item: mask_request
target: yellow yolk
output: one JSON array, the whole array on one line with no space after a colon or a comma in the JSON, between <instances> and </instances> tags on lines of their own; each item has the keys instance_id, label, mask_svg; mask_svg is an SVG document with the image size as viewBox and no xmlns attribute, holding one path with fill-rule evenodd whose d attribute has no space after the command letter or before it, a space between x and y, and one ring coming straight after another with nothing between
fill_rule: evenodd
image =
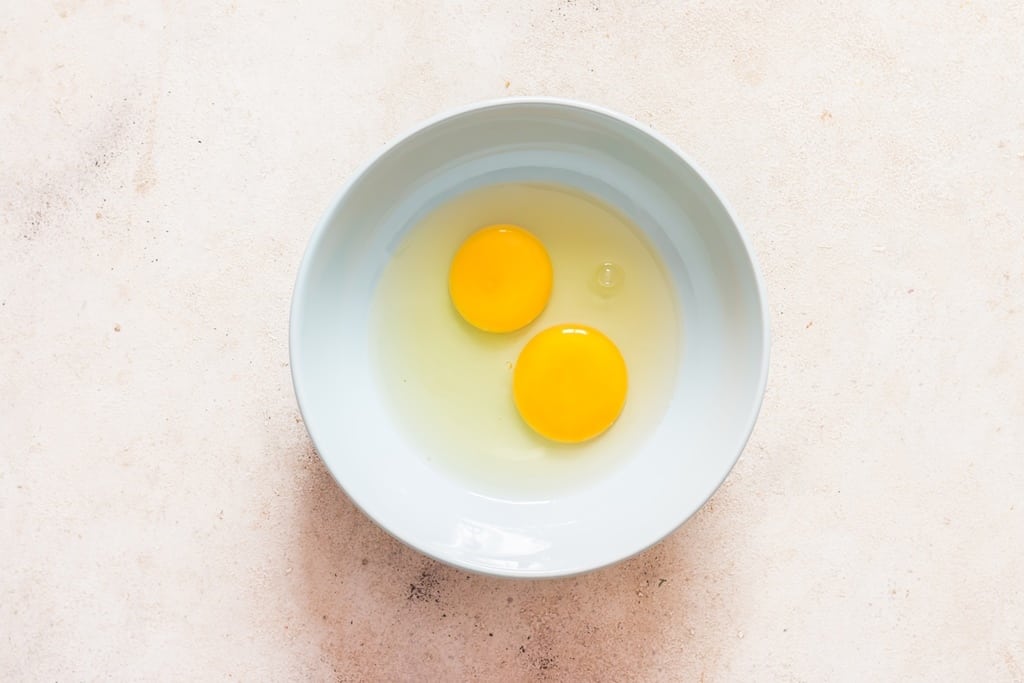
<instances>
[{"instance_id":1,"label":"yellow yolk","mask_svg":"<svg viewBox=\"0 0 1024 683\"><path fill-rule=\"evenodd\" d=\"M626 399L628 380L625 361L615 344L601 332L587 326L574 324L555 326L539 333L529 341L520 354L514 370L513 391L515 404L524 421L536 432L554 441L566 443L579 443L596 437L609 428L620 414Z\"/></svg>"},{"instance_id":2,"label":"yellow yolk","mask_svg":"<svg viewBox=\"0 0 1024 683\"><path fill-rule=\"evenodd\" d=\"M546 306L552 290L553 274L552 266L546 250L539 240L526 230L514 225L492 225L479 230L466 239L455 254L449 270L449 293L455 308L468 323L484 331L499 333L515 331L527 325L539 316Z\"/></svg>"}]
</instances>

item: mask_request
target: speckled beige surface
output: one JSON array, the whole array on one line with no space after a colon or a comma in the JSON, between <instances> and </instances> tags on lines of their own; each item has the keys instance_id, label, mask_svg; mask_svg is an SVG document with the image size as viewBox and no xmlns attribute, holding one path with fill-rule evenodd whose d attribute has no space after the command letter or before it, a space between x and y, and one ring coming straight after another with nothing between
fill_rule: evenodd
<instances>
[{"instance_id":1,"label":"speckled beige surface","mask_svg":"<svg viewBox=\"0 0 1024 683\"><path fill-rule=\"evenodd\" d=\"M304 680L1024 681L1024 32L1024 6L1015 0L886 3L557 1L360 3L74 1L2 3L0 21L0 678L7 680ZM775 342L769 391L756 431L736 470L705 510L665 542L622 565L571 580L524 583L470 576L429 561L381 533L342 496L312 451L291 392L286 334L290 287L312 225L342 182L383 143L420 119L452 106L511 94L550 94L586 99L633 115L678 142L709 171L746 226L767 277Z\"/></svg>"}]
</instances>

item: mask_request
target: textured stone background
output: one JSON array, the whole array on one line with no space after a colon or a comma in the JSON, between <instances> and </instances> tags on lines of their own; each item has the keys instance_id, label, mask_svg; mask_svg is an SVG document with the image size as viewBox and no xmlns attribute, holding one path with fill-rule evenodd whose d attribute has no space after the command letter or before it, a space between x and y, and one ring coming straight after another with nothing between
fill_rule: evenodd
<instances>
[{"instance_id":1,"label":"textured stone background","mask_svg":"<svg viewBox=\"0 0 1024 683\"><path fill-rule=\"evenodd\" d=\"M650 2L559 0L408 2L5 1L0 4L0 671L3 680L676 680L697 681L1024 680L1024 39L1024 7L1018 0L883 2ZM743 221L766 273L775 343L769 392L757 429L736 470L705 510L659 546L619 566L571 580L523 583L472 576L439 565L396 543L358 513L334 485L311 449L290 388L286 333L290 288L310 228L345 178L386 141L427 115L476 100L523 93L581 98L629 113L676 141L707 169Z\"/></svg>"}]
</instances>

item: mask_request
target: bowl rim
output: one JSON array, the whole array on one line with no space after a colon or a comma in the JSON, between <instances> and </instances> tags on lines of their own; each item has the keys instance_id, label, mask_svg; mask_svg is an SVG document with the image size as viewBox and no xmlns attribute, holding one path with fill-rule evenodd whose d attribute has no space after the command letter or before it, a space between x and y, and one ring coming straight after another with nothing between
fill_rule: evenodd
<instances>
[{"instance_id":1,"label":"bowl rim","mask_svg":"<svg viewBox=\"0 0 1024 683\"><path fill-rule=\"evenodd\" d=\"M755 258L750 239L731 206L707 173L674 143L648 125L610 108L571 98L548 96L512 96L482 100L447 109L407 127L398 135L386 142L354 171L335 194L315 225L302 255L295 279L289 310L289 368L296 400L306 431L319 457L332 478L351 503L379 528L403 544L428 557L467 572L504 578L535 579L571 577L615 565L640 554L663 541L693 517L719 490L748 446L765 398L770 367L772 341L768 301L763 275ZM296 369L302 366L298 349L299 312L313 258L325 236L333 216L357 183L388 152L443 121L477 111L521 105L544 105L580 110L612 119L653 140L689 166L706 185L733 224L755 284L762 337L760 352L761 362L757 383L757 395L746 418L742 444L732 457L729 466L708 497L694 510L687 513L664 535L641 547L597 565L577 569L528 572L466 565L454 559L439 556L424 549L413 540L401 537L364 509L351 495L321 452L313 427L306 419L302 385Z\"/></svg>"}]
</instances>

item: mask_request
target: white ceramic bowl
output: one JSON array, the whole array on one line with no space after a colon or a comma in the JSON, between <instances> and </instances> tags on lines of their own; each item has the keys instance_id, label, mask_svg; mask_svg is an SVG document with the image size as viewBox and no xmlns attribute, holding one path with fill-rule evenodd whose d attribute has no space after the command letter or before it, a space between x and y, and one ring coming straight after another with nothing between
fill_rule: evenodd
<instances>
[{"instance_id":1,"label":"white ceramic bowl","mask_svg":"<svg viewBox=\"0 0 1024 683\"><path fill-rule=\"evenodd\" d=\"M583 572L624 559L659 541L695 513L716 490L737 460L755 423L767 379L769 340L762 282L743 234L719 195L678 149L636 122L597 107L562 100L531 98L482 103L427 121L380 152L339 194L316 227L300 268L292 302L290 330L291 369L298 402L311 436L324 462L350 498L386 531L428 555L468 570L514 577L551 577ZM400 434L385 406L369 358L369 305L391 245L432 208L462 192L494 182L539 181L575 186L610 203L641 227L664 261L677 292L684 332L675 392L661 424L637 453L628 454L614 471L587 488L542 501L499 500L469 490L428 463Z\"/></svg>"}]
</instances>

